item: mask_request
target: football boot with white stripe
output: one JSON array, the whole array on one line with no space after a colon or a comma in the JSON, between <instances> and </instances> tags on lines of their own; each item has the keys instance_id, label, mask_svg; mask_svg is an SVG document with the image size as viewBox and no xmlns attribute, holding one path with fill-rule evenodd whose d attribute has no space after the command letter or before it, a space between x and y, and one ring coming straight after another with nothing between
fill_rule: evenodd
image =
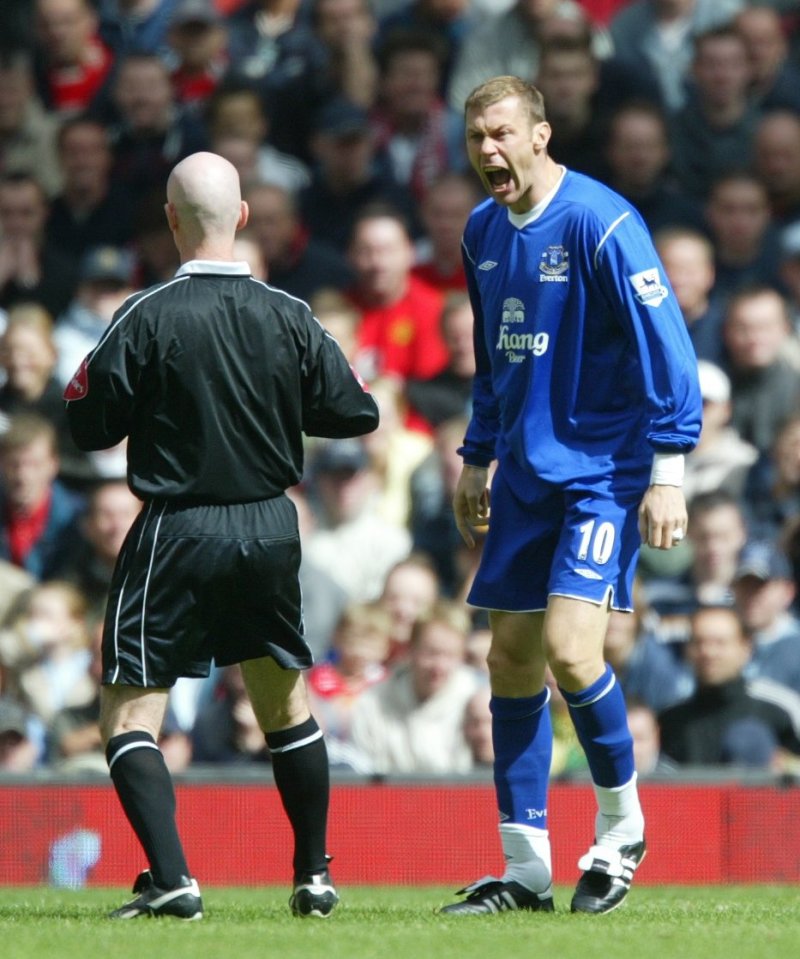
<instances>
[{"instance_id":1,"label":"football boot with white stripe","mask_svg":"<svg viewBox=\"0 0 800 959\"><path fill-rule=\"evenodd\" d=\"M646 855L646 845L644 839L640 842L626 845L616 850L603 846L592 846L587 854L580 859L578 865L584 872L577 885L571 904L571 911L598 914L606 913L618 907L629 892L635 871Z\"/></svg>"},{"instance_id":2,"label":"football boot with white stripe","mask_svg":"<svg viewBox=\"0 0 800 959\"><path fill-rule=\"evenodd\" d=\"M146 870L137 877L132 890L136 897L132 900L109 914L110 919L132 919L142 917L158 917L167 916L187 921L200 920L203 916L203 906L199 888L196 880L183 876L177 886L170 889L157 887L150 872Z\"/></svg>"},{"instance_id":3,"label":"football boot with white stripe","mask_svg":"<svg viewBox=\"0 0 800 959\"><path fill-rule=\"evenodd\" d=\"M467 895L464 901L443 907L439 912L449 915L485 915L518 910L553 912L554 907L551 887L543 893L536 894L515 881L505 881L490 876L482 879L458 891L457 895Z\"/></svg>"},{"instance_id":4,"label":"football boot with white stripe","mask_svg":"<svg viewBox=\"0 0 800 959\"><path fill-rule=\"evenodd\" d=\"M296 880L290 902L291 911L296 916L302 918L327 918L339 902L339 898L327 868L323 872L303 875Z\"/></svg>"}]
</instances>

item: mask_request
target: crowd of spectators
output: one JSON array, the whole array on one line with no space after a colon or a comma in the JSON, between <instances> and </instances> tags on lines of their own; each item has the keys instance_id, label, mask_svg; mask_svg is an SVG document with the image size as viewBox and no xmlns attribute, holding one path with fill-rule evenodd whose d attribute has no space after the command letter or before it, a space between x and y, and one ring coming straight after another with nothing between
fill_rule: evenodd
<instances>
[{"instance_id":1,"label":"crowd of spectators","mask_svg":"<svg viewBox=\"0 0 800 959\"><path fill-rule=\"evenodd\" d=\"M306 478L290 494L298 510L304 554L301 574L308 639L317 661L307 677L315 714L327 733L332 765L361 774L459 774L491 767L486 618L463 601L480 552L463 547L450 514L474 371L470 312L459 242L468 213L483 197L465 157L462 111L465 94L490 75L514 73L538 83L546 98L555 161L604 181L634 204L651 230L698 355L705 418L701 440L687 462L688 537L671 552L642 551L635 615L612 614L606 651L627 697L640 774L670 774L693 762L796 771L800 747L800 119L800 12L784 0L4 0L0 14L0 770L104 768L98 728L99 639L110 572L140 504L126 487L124 446L90 455L76 450L69 435L60 394L129 293L172 276L179 262L163 212L165 180L174 163L199 149L216 151L237 166L251 215L237 248L255 275L309 302L379 401L382 426L368 438L308 444ZM176 685L161 743L169 765L270 761L237 667ZM586 771L553 682L554 774L568 776Z\"/></svg>"}]
</instances>

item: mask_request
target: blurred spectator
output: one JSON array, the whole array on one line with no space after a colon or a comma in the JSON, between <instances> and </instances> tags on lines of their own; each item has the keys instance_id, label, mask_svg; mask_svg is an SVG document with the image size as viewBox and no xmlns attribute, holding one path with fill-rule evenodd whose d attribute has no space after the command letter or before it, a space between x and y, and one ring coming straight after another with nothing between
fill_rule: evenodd
<instances>
[{"instance_id":1,"label":"blurred spectator","mask_svg":"<svg viewBox=\"0 0 800 959\"><path fill-rule=\"evenodd\" d=\"M467 772L472 764L472 756L464 735L464 715L467 703L482 681L479 675L464 664L464 648L470 622L463 609L449 604L438 604L427 618L418 621L412 631L408 660L395 668L388 678L362 693L352 712L352 743L368 761L371 772L382 775L407 773L450 774Z\"/></svg>"},{"instance_id":2,"label":"blurred spectator","mask_svg":"<svg viewBox=\"0 0 800 959\"><path fill-rule=\"evenodd\" d=\"M0 695L0 773L8 773L17 774L30 772L37 765L38 751L35 741L30 738L25 711L20 705L10 698Z\"/></svg>"},{"instance_id":3,"label":"blurred spectator","mask_svg":"<svg viewBox=\"0 0 800 959\"><path fill-rule=\"evenodd\" d=\"M484 198L475 179L468 173L448 172L435 179L426 192L420 204L420 217L424 230L424 236L416 245L416 261L412 271L413 275L446 293L466 290L466 278L463 266L461 247L461 239L466 221L473 208Z\"/></svg>"},{"instance_id":4,"label":"blurred spectator","mask_svg":"<svg viewBox=\"0 0 800 959\"><path fill-rule=\"evenodd\" d=\"M771 449L752 468L747 478L744 495L751 534L756 537L777 541L784 531L800 514L800 415L794 413L782 426Z\"/></svg>"},{"instance_id":5,"label":"blurred spectator","mask_svg":"<svg viewBox=\"0 0 800 959\"><path fill-rule=\"evenodd\" d=\"M60 174L56 159L55 140L58 127L58 120L46 111L34 93L33 70L29 54L22 50L0 51L0 170L3 174L20 173L35 176L47 194L52 195L61 187Z\"/></svg>"},{"instance_id":6,"label":"blurred spectator","mask_svg":"<svg viewBox=\"0 0 800 959\"><path fill-rule=\"evenodd\" d=\"M692 56L692 40L699 35L728 22L735 13L744 6L743 0L635 0L618 11L609 24L615 54L646 75L651 74L657 79L665 105L669 111L677 111L685 103L687 82Z\"/></svg>"},{"instance_id":7,"label":"blurred spectator","mask_svg":"<svg viewBox=\"0 0 800 959\"><path fill-rule=\"evenodd\" d=\"M693 681L683 661L677 657L643 628L640 610L630 613L611 611L604 646L604 657L614 670L626 698L640 700L656 712L673 705L686 697L692 691Z\"/></svg>"},{"instance_id":8,"label":"blurred spectator","mask_svg":"<svg viewBox=\"0 0 800 959\"><path fill-rule=\"evenodd\" d=\"M747 533L743 511L737 499L728 492L716 490L695 496L689 506L686 549L681 547L683 566L678 570L660 574L647 573L652 553L643 549L640 566L643 576L643 587L648 606L656 612L659 618L657 629L659 638L667 642L683 642L688 634L688 615L699 606L712 604L733 605L732 585L738 564L739 555L747 539Z\"/></svg>"},{"instance_id":9,"label":"blurred spectator","mask_svg":"<svg viewBox=\"0 0 800 959\"><path fill-rule=\"evenodd\" d=\"M7 430L0 435L0 514L2 518L0 529L0 556L27 570L38 580L53 578L63 567L75 543L79 518L83 508L82 500L59 483L56 478L59 470L55 431L49 421L33 414L21 414L12 419Z\"/></svg>"},{"instance_id":10,"label":"blurred spectator","mask_svg":"<svg viewBox=\"0 0 800 959\"><path fill-rule=\"evenodd\" d=\"M480 22L479 14L472 0L407 0L399 8L380 18L379 43L394 32L400 30L424 31L436 36L444 43L441 94L446 94L455 61L464 41Z\"/></svg>"},{"instance_id":11,"label":"blurred spectator","mask_svg":"<svg viewBox=\"0 0 800 959\"><path fill-rule=\"evenodd\" d=\"M734 583L735 604L741 620L753 643L752 655L744 673L749 678L767 678L788 686L800 695L800 621L791 611L796 589L788 559L775 543L767 540L749 542L742 552Z\"/></svg>"},{"instance_id":12,"label":"blurred spectator","mask_svg":"<svg viewBox=\"0 0 800 959\"><path fill-rule=\"evenodd\" d=\"M748 55L751 76L750 95L763 110L782 106L800 112L800 66L790 59L788 40L778 11L764 2L747 6L734 19L735 28L744 40Z\"/></svg>"},{"instance_id":13,"label":"blurred spectator","mask_svg":"<svg viewBox=\"0 0 800 959\"><path fill-rule=\"evenodd\" d=\"M448 420L468 414L471 406L473 380L475 373L473 334L474 319L470 300L466 293L452 293L447 297L442 310L440 322L441 333L449 358L444 369L433 377L423 379L411 378L406 382L406 395L412 407L430 427L435 428Z\"/></svg>"},{"instance_id":14,"label":"blurred spectator","mask_svg":"<svg viewBox=\"0 0 800 959\"><path fill-rule=\"evenodd\" d=\"M151 190L137 204L134 215L133 232L133 248L138 266L138 287L142 288L173 278L180 264L179 256L164 212L163 193L162 189Z\"/></svg>"},{"instance_id":15,"label":"blurred spectator","mask_svg":"<svg viewBox=\"0 0 800 959\"><path fill-rule=\"evenodd\" d=\"M416 622L430 613L440 596L440 582L434 566L428 557L419 553L413 553L397 563L388 571L379 600L382 607L386 609L390 620L389 633L390 645L386 659L393 663L406 658L413 628Z\"/></svg>"},{"instance_id":16,"label":"blurred spectator","mask_svg":"<svg viewBox=\"0 0 800 959\"><path fill-rule=\"evenodd\" d=\"M125 479L101 481L88 493L86 509L80 524L80 536L72 547L70 559L62 571L63 578L77 586L86 599L90 613L96 618L103 618L112 572L118 556L131 525L141 510L141 503L130 490Z\"/></svg>"},{"instance_id":17,"label":"blurred spectator","mask_svg":"<svg viewBox=\"0 0 800 959\"><path fill-rule=\"evenodd\" d=\"M65 582L54 580L33 587L21 596L7 617L0 639L0 657L7 672L7 687L10 693L47 725L58 711L68 705L84 705L93 699L96 690L88 672L91 658L85 600L77 588Z\"/></svg>"},{"instance_id":18,"label":"blurred spectator","mask_svg":"<svg viewBox=\"0 0 800 959\"><path fill-rule=\"evenodd\" d=\"M688 504L696 495L723 489L740 500L749 471L758 458L758 451L750 444L743 441L736 430L730 425L731 413L731 382L723 370L705 360L699 360L698 367L700 389L703 402L703 421L698 445L686 456L683 491Z\"/></svg>"},{"instance_id":19,"label":"blurred spectator","mask_svg":"<svg viewBox=\"0 0 800 959\"><path fill-rule=\"evenodd\" d=\"M134 258L130 253L113 246L100 246L89 249L83 256L78 271L78 282L74 298L66 309L57 319L54 339L58 352L57 374L63 390L85 357L96 345L108 326L115 312L135 290L133 282Z\"/></svg>"},{"instance_id":20,"label":"blurred spectator","mask_svg":"<svg viewBox=\"0 0 800 959\"><path fill-rule=\"evenodd\" d=\"M314 665L307 675L311 711L324 731L332 764L349 764L353 759L349 754L352 713L356 702L366 689L385 678L386 669L383 664L389 652L390 619L387 611L377 604L351 604L346 607L334 632L331 661Z\"/></svg>"},{"instance_id":21,"label":"blurred spectator","mask_svg":"<svg viewBox=\"0 0 800 959\"><path fill-rule=\"evenodd\" d=\"M161 55L166 54L166 35L178 0L99 0L100 26L100 34L105 43L110 47L119 60L133 53Z\"/></svg>"},{"instance_id":22,"label":"blurred spectator","mask_svg":"<svg viewBox=\"0 0 800 959\"><path fill-rule=\"evenodd\" d=\"M599 87L599 65L591 47L591 40L588 35L584 38L570 38L556 39L542 46L535 83L544 97L547 118L553 133L548 144L548 153L559 163L579 172L596 177L603 173L603 153L607 138L606 119L607 105L596 97Z\"/></svg>"},{"instance_id":23,"label":"blurred spectator","mask_svg":"<svg viewBox=\"0 0 800 959\"><path fill-rule=\"evenodd\" d=\"M234 763L269 762L269 756L264 735L259 726L245 688L240 667L236 664L217 671L209 697L200 703L191 736L194 763Z\"/></svg>"},{"instance_id":24,"label":"blurred spectator","mask_svg":"<svg viewBox=\"0 0 800 959\"><path fill-rule=\"evenodd\" d=\"M462 551L462 541L455 525L452 509L452 501L462 462L457 450L462 445L467 425L467 416L458 416L443 422L434 433L434 451L413 473L411 479L411 509L409 524L414 550L429 555L439 575L444 593L449 596L457 596L463 583L459 561Z\"/></svg>"},{"instance_id":25,"label":"blurred spectator","mask_svg":"<svg viewBox=\"0 0 800 959\"><path fill-rule=\"evenodd\" d=\"M376 105L370 116L370 123L375 135L378 154L384 156L395 181L407 188L418 204L436 178L447 171L467 169L462 114L449 111L439 94L443 59L441 43L431 33L411 33L401 32L387 37L379 51L380 73Z\"/></svg>"},{"instance_id":26,"label":"blurred spectator","mask_svg":"<svg viewBox=\"0 0 800 959\"><path fill-rule=\"evenodd\" d=\"M227 47L227 33L223 18L212 0L179 0L170 22L167 38L170 51L169 60L172 66L171 77L177 103L200 108L212 93L228 68Z\"/></svg>"},{"instance_id":27,"label":"blurred spectator","mask_svg":"<svg viewBox=\"0 0 800 959\"><path fill-rule=\"evenodd\" d=\"M95 6L88 0L36 0L36 27L39 76L38 92L46 108L62 116L87 111L97 103L103 95L113 67L113 54L100 38L98 31L99 23Z\"/></svg>"},{"instance_id":28,"label":"blurred spectator","mask_svg":"<svg viewBox=\"0 0 800 959\"><path fill-rule=\"evenodd\" d=\"M750 442L761 452L768 452L785 420L800 407L800 375L793 359L794 353L786 302L780 294L768 287L756 287L741 291L732 297L728 304L723 329L723 334L732 386L732 423L744 440Z\"/></svg>"},{"instance_id":29,"label":"blurred spectator","mask_svg":"<svg viewBox=\"0 0 800 959\"><path fill-rule=\"evenodd\" d=\"M58 137L58 158L63 177L63 189L52 201L46 226L48 241L65 255L77 261L89 248L102 245L124 246L131 241L133 210L130 196L110 178L113 158L107 129L97 121L81 117L68 120L61 127Z\"/></svg>"},{"instance_id":30,"label":"blurred spectator","mask_svg":"<svg viewBox=\"0 0 800 959\"><path fill-rule=\"evenodd\" d=\"M491 630L482 626L475 627L473 623L473 628L467 638L465 657L466 663L488 677L489 673L488 660L492 639Z\"/></svg>"},{"instance_id":31,"label":"blurred spectator","mask_svg":"<svg viewBox=\"0 0 800 959\"><path fill-rule=\"evenodd\" d=\"M711 183L706 210L706 218L715 253L715 276L714 293L719 300L725 299L742 287L757 284L777 285L779 257L776 233L771 224L769 201L764 185L752 174L745 172L731 172L716 179Z\"/></svg>"},{"instance_id":32,"label":"blurred spectator","mask_svg":"<svg viewBox=\"0 0 800 959\"><path fill-rule=\"evenodd\" d=\"M675 226L662 229L654 236L654 242L688 328L689 335L698 358L720 365L724 362L722 335L724 316L722 305L712 294L715 282L714 247L705 235L691 228Z\"/></svg>"},{"instance_id":33,"label":"blurred spectator","mask_svg":"<svg viewBox=\"0 0 800 959\"><path fill-rule=\"evenodd\" d=\"M792 327L796 334L800 331L800 221L785 228L780 237L779 272L783 288L788 298L788 307L790 311L790 320Z\"/></svg>"},{"instance_id":34,"label":"blurred spectator","mask_svg":"<svg viewBox=\"0 0 800 959\"><path fill-rule=\"evenodd\" d=\"M4 621L10 609L20 595L35 583L35 579L27 572L15 565L4 559L0 559L0 623ZM0 694L4 691L3 676L3 670L0 665Z\"/></svg>"},{"instance_id":35,"label":"blurred spectator","mask_svg":"<svg viewBox=\"0 0 800 959\"><path fill-rule=\"evenodd\" d=\"M267 278L267 267L260 248L254 239L246 232L240 231L234 241L234 255L235 259L245 262L250 268L253 277L264 282Z\"/></svg>"},{"instance_id":36,"label":"blurred spectator","mask_svg":"<svg viewBox=\"0 0 800 959\"><path fill-rule=\"evenodd\" d=\"M517 0L508 10L488 12L465 38L455 62L448 91L448 102L452 110L462 115L467 95L481 82L498 75L514 75L533 78L538 70L542 25L548 20L559 18L585 24L586 16L580 5L570 0Z\"/></svg>"},{"instance_id":37,"label":"blurred spectator","mask_svg":"<svg viewBox=\"0 0 800 959\"><path fill-rule=\"evenodd\" d=\"M175 164L190 154L207 148L207 136L201 121L189 111L179 109L174 96L169 72L165 63L156 55L139 53L126 56L119 64L113 88L113 98L120 118L113 128L114 154L113 178L126 190L136 203L150 191L164 186L169 173Z\"/></svg>"},{"instance_id":38,"label":"blurred spectator","mask_svg":"<svg viewBox=\"0 0 800 959\"><path fill-rule=\"evenodd\" d=\"M335 249L314 239L303 226L291 194L277 186L265 185L254 185L244 192L249 208L249 233L258 244L266 264L269 283L305 301L310 300L319 289L326 288L344 289L348 284L352 274L346 259Z\"/></svg>"},{"instance_id":39,"label":"blurred spectator","mask_svg":"<svg viewBox=\"0 0 800 959\"><path fill-rule=\"evenodd\" d=\"M341 249L345 248L350 238L357 214L362 208L377 202L387 202L410 218L414 212L414 205L408 192L395 182L385 161L376 159L376 148L367 113L363 108L348 100L337 98L328 103L316 116L310 142L314 165L311 185L301 193L300 202L303 221L315 238Z\"/></svg>"},{"instance_id":40,"label":"blurred spectator","mask_svg":"<svg viewBox=\"0 0 800 959\"><path fill-rule=\"evenodd\" d=\"M377 24L369 0L313 0L311 8L312 25L327 54L325 82L328 97L342 96L364 108L372 107L376 94L378 69L374 51Z\"/></svg>"},{"instance_id":41,"label":"blurred spectator","mask_svg":"<svg viewBox=\"0 0 800 959\"><path fill-rule=\"evenodd\" d=\"M9 418L24 414L33 414L42 417L52 424L55 431L59 458L59 475L62 480L69 482L85 474L89 468L89 458L75 446L68 424L62 395L63 389L56 375L56 350L51 317L43 308L35 304L19 303L8 311L6 328L0 339L0 369L5 372L5 381L0 390L0 425L8 428Z\"/></svg>"},{"instance_id":42,"label":"blurred spectator","mask_svg":"<svg viewBox=\"0 0 800 959\"><path fill-rule=\"evenodd\" d=\"M273 142L277 148L306 160L311 121L322 102L325 91L327 54L322 42L314 33L303 9L302 0L251 0L229 18L229 52L232 75L253 81L270 111L273 124Z\"/></svg>"},{"instance_id":43,"label":"blurred spectator","mask_svg":"<svg viewBox=\"0 0 800 959\"><path fill-rule=\"evenodd\" d=\"M378 597L389 569L408 554L410 547L410 536L405 528L389 523L377 514L375 501L378 491L378 480L369 464L369 459L364 444L357 440L334 440L319 446L309 464L311 485L317 498L315 505L318 524L303 548L309 559L326 571L347 593L351 600L370 602Z\"/></svg>"},{"instance_id":44,"label":"blurred spectator","mask_svg":"<svg viewBox=\"0 0 800 959\"><path fill-rule=\"evenodd\" d=\"M492 731L492 719L490 708L491 691L488 682L476 690L465 706L463 721L464 725L464 737L470 750L473 768L492 769L494 758Z\"/></svg>"},{"instance_id":45,"label":"blurred spectator","mask_svg":"<svg viewBox=\"0 0 800 959\"><path fill-rule=\"evenodd\" d=\"M750 160L752 138L759 112L749 101L748 92L750 76L746 49L742 39L732 26L721 26L695 37L691 73L693 81L690 96L674 117L671 132L673 164L684 192L706 198L711 182L734 167L746 166Z\"/></svg>"},{"instance_id":46,"label":"blurred spectator","mask_svg":"<svg viewBox=\"0 0 800 959\"><path fill-rule=\"evenodd\" d=\"M248 82L226 80L216 90L206 105L206 119L213 149L234 164L239 172L243 186L262 184L277 186L293 194L306 187L310 181L309 169L298 158L277 149L269 142L271 124L264 105L255 88Z\"/></svg>"},{"instance_id":47,"label":"blurred spectator","mask_svg":"<svg viewBox=\"0 0 800 959\"><path fill-rule=\"evenodd\" d=\"M671 146L666 117L660 107L643 100L634 100L618 108L610 117L605 155L607 170L603 179L637 208L652 233L668 226L687 227L699 232L704 226L700 203L685 195L677 186L671 173Z\"/></svg>"},{"instance_id":48,"label":"blurred spectator","mask_svg":"<svg viewBox=\"0 0 800 959\"><path fill-rule=\"evenodd\" d=\"M754 136L754 159L755 171L764 184L770 199L773 217L779 225L787 225L800 219L800 115L789 110L775 110L765 115L759 123Z\"/></svg>"},{"instance_id":49,"label":"blurred spectator","mask_svg":"<svg viewBox=\"0 0 800 959\"><path fill-rule=\"evenodd\" d=\"M349 249L349 257L356 275L355 283L350 291L351 298L363 315L359 329L359 353L357 367L367 382L380 375L396 375L402 378L427 378L441 371L447 363L447 353L438 327L443 299L441 293L413 276L414 249L403 218L389 208L378 206L363 209L355 223Z\"/></svg>"},{"instance_id":50,"label":"blurred spectator","mask_svg":"<svg viewBox=\"0 0 800 959\"><path fill-rule=\"evenodd\" d=\"M628 727L633 739L634 765L639 777L674 773L675 764L661 753L660 732L657 715L651 707L644 703L634 700L627 700L627 713Z\"/></svg>"},{"instance_id":51,"label":"blurred spectator","mask_svg":"<svg viewBox=\"0 0 800 959\"><path fill-rule=\"evenodd\" d=\"M410 507L410 476L431 450L432 440L413 410L409 411L403 393L402 384L393 378L380 378L370 383L370 392L379 406L380 420L378 427L362 439L379 486L376 513L394 525L405 528L408 522Z\"/></svg>"},{"instance_id":52,"label":"blurred spectator","mask_svg":"<svg viewBox=\"0 0 800 959\"><path fill-rule=\"evenodd\" d=\"M57 316L70 300L74 286L74 268L72 260L47 241L46 225L49 209L47 198L38 180L27 174L6 174L0 180L0 307L6 308L19 301L35 301L45 307L52 316Z\"/></svg>"},{"instance_id":53,"label":"blurred spectator","mask_svg":"<svg viewBox=\"0 0 800 959\"><path fill-rule=\"evenodd\" d=\"M360 321L360 313L341 291L329 288L322 288L309 301L314 314L328 333L336 340L351 365L355 360L357 348L357 332Z\"/></svg>"},{"instance_id":54,"label":"blurred spectator","mask_svg":"<svg viewBox=\"0 0 800 959\"><path fill-rule=\"evenodd\" d=\"M767 679L745 680L744 671L751 654L751 643L735 610L727 607L700 608L693 616L687 656L696 676L697 689L690 698L659 715L663 752L680 765L741 765L775 770L779 760L779 746L800 755L800 697L789 688Z\"/></svg>"}]
</instances>

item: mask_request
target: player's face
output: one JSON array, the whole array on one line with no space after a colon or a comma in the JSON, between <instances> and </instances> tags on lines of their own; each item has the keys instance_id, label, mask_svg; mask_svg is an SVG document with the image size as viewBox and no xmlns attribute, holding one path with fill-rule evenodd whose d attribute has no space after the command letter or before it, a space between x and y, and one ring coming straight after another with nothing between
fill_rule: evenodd
<instances>
[{"instance_id":1,"label":"player's face","mask_svg":"<svg viewBox=\"0 0 800 959\"><path fill-rule=\"evenodd\" d=\"M469 110L466 119L467 148L469 159L488 193L498 203L517 213L527 213L533 206L533 189L538 166L536 145L540 143L543 151L549 137L549 126L545 123L534 124L517 96L509 96L482 109Z\"/></svg>"}]
</instances>

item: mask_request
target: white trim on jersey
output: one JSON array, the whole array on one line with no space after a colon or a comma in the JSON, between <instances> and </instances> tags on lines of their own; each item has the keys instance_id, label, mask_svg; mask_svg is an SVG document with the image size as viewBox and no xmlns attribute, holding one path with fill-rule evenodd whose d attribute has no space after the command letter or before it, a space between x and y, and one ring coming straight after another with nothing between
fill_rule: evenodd
<instances>
[{"instance_id":1,"label":"white trim on jersey","mask_svg":"<svg viewBox=\"0 0 800 959\"><path fill-rule=\"evenodd\" d=\"M595 269L597 269L598 263L598 257L601 249L612 233L617 227L624 220L630 215L629 211L626 211L613 221L601 238L595 250L593 257L593 265Z\"/></svg>"}]
</instances>

